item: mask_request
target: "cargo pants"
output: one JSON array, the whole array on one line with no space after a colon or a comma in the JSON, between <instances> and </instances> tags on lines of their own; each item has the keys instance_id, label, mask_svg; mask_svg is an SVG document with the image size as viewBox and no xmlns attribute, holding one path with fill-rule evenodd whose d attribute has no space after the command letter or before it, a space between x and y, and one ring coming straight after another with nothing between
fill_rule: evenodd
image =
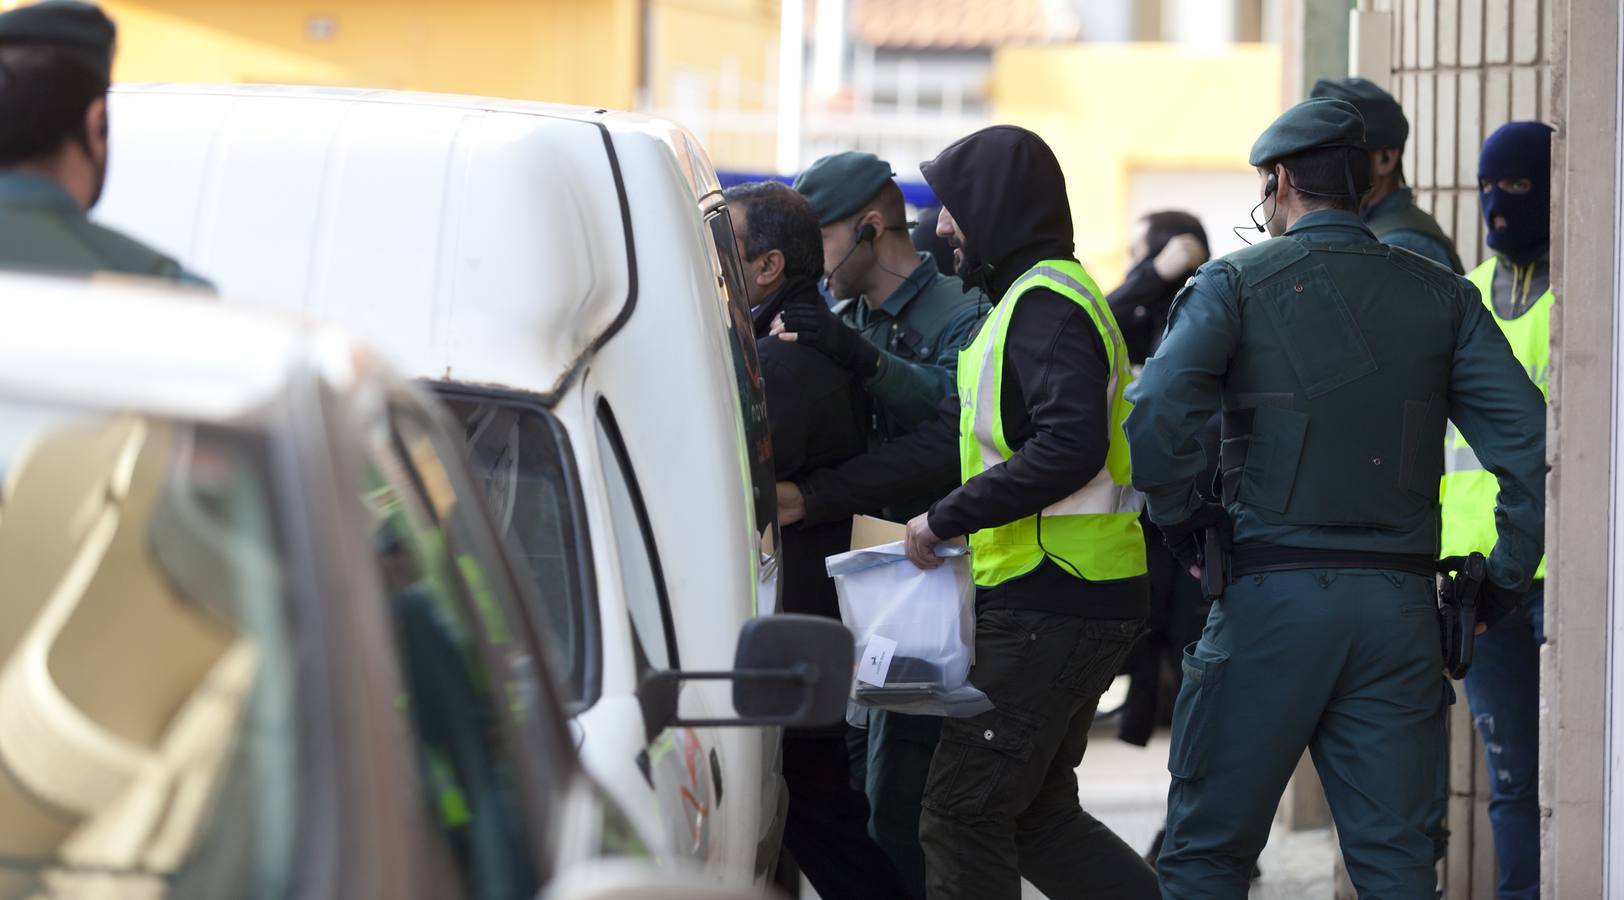
<instances>
[{"instance_id":1,"label":"cargo pants","mask_svg":"<svg viewBox=\"0 0 1624 900\"><path fill-rule=\"evenodd\" d=\"M992 609L978 615L971 681L991 698L996 709L972 717L944 719L925 788L920 835L926 859L928 896L933 899L1018 900L1023 876L1052 900L1079 898L1155 898L1155 875L1135 851L1078 805L1076 770L1082 758L1097 704L1142 629L1142 620L1102 620L1023 610Z\"/></svg>"},{"instance_id":2,"label":"cargo pants","mask_svg":"<svg viewBox=\"0 0 1624 900\"><path fill-rule=\"evenodd\" d=\"M1317 569L1272 572L1236 578L1213 608L1200 641L1187 649L1171 747L1167 835L1157 864L1165 898L1246 898L1251 868L1267 840L1281 794L1305 747L1310 751L1331 808L1349 874L1361 899L1404 900L1434 896L1433 843L1427 831L1447 699L1433 580L1418 575L1365 569Z\"/></svg>"}]
</instances>

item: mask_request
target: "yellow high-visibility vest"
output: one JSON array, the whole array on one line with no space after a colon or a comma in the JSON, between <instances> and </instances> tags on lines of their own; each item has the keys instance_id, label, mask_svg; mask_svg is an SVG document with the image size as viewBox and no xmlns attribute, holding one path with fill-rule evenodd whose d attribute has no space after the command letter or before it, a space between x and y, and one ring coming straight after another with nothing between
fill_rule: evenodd
<instances>
[{"instance_id":1,"label":"yellow high-visibility vest","mask_svg":"<svg viewBox=\"0 0 1624 900\"><path fill-rule=\"evenodd\" d=\"M1486 470L1462 435L1451 425L1445 442L1445 474L1440 484L1442 511L1441 555L1447 557L1479 552L1488 554L1497 540L1494 511L1498 487L1497 479ZM1514 319L1503 319L1496 313L1492 298L1492 287L1498 259L1492 256L1466 276L1478 288L1487 307L1507 339L1515 355L1544 395L1548 398L1548 373L1550 358L1549 324L1555 294L1548 288L1526 312ZM1534 577L1542 580L1545 575L1545 562L1542 558Z\"/></svg>"},{"instance_id":2,"label":"yellow high-visibility vest","mask_svg":"<svg viewBox=\"0 0 1624 900\"><path fill-rule=\"evenodd\" d=\"M1131 379L1125 344L1100 291L1079 263L1069 260L1041 261L1017 280L989 316L973 342L959 354L957 377L961 406L961 473L964 483L1009 459L1014 453L1007 441L1000 412L1005 340L1018 301L1027 290L1045 288L1078 303L1098 329L1108 356L1109 446L1105 465L1085 486L1035 515L969 535L974 582L987 588L1031 572L1048 556L1067 573L1092 581L1120 580L1146 574L1147 569L1143 536L1138 517L1143 498L1132 488L1129 451L1122 425L1132 407L1123 394Z\"/></svg>"}]
</instances>

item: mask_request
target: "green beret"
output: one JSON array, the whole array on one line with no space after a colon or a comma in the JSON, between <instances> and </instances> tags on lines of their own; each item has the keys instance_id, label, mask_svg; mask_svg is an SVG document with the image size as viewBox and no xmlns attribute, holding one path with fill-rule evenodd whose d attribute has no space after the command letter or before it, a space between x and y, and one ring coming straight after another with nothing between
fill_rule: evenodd
<instances>
[{"instance_id":1,"label":"green beret","mask_svg":"<svg viewBox=\"0 0 1624 900\"><path fill-rule=\"evenodd\" d=\"M0 46L15 46L28 45L58 47L75 55L96 71L105 74L110 73L116 34L115 24L96 5L78 0L44 0L0 14Z\"/></svg>"},{"instance_id":2,"label":"green beret","mask_svg":"<svg viewBox=\"0 0 1624 900\"><path fill-rule=\"evenodd\" d=\"M809 201L817 215L820 227L839 221L857 212L872 199L894 175L890 165L871 153L849 151L822 157L794 179L793 187Z\"/></svg>"},{"instance_id":3,"label":"green beret","mask_svg":"<svg viewBox=\"0 0 1624 900\"><path fill-rule=\"evenodd\" d=\"M1350 78L1342 80L1320 79L1315 84L1310 94L1311 98L1331 98L1346 101L1357 109L1365 121L1368 146L1374 149L1403 149L1409 133L1409 124L1400 105L1392 95L1375 84L1363 78Z\"/></svg>"},{"instance_id":4,"label":"green beret","mask_svg":"<svg viewBox=\"0 0 1624 900\"><path fill-rule=\"evenodd\" d=\"M1327 98L1306 99L1287 110L1266 129L1253 145L1249 158L1250 165L1260 166L1313 148L1343 146L1365 146L1365 124L1357 109L1345 101Z\"/></svg>"}]
</instances>

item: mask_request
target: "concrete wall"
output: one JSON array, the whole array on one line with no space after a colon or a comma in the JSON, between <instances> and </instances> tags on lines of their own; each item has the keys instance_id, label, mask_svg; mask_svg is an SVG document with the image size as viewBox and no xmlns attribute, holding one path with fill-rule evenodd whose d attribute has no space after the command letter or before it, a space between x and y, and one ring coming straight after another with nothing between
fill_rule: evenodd
<instances>
[{"instance_id":1,"label":"concrete wall","mask_svg":"<svg viewBox=\"0 0 1624 900\"><path fill-rule=\"evenodd\" d=\"M1551 48L1548 0L1374 0L1373 9L1392 14L1392 73L1389 88L1405 108L1412 129L1403 164L1420 206L1429 210L1455 239L1460 256L1469 268L1486 255L1476 184L1476 159L1482 140L1498 126L1513 119L1551 120Z\"/></svg>"},{"instance_id":2,"label":"concrete wall","mask_svg":"<svg viewBox=\"0 0 1624 900\"><path fill-rule=\"evenodd\" d=\"M1548 641L1541 658L1542 707L1541 726L1542 885L1545 897L1579 898L1621 895L1620 873L1604 878L1605 845L1619 846L1618 823L1606 815L1620 790L1608 766L1609 704L1616 706L1619 661L1609 662L1609 612L1615 565L1610 525L1616 530L1618 475L1613 466L1618 448L1615 421L1618 349L1615 333L1619 297L1620 143L1620 6L1617 0L1551 0L1553 148L1553 285L1558 298L1552 323L1553 360L1551 390L1547 535L1549 566L1545 627Z\"/></svg>"}]
</instances>

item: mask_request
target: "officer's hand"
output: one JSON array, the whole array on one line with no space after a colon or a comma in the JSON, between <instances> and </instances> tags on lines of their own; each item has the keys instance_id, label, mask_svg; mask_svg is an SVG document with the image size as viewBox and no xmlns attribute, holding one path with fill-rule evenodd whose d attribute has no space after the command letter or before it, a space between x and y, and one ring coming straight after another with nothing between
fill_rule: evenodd
<instances>
[{"instance_id":1,"label":"officer's hand","mask_svg":"<svg viewBox=\"0 0 1624 900\"><path fill-rule=\"evenodd\" d=\"M1182 522L1171 525L1162 525L1161 529L1165 543L1182 566L1190 571L1194 577L1200 578L1200 568L1205 562L1202 558L1202 540L1206 529L1215 526L1221 529L1220 542L1227 551L1231 543L1231 523L1223 505L1207 501Z\"/></svg>"},{"instance_id":2,"label":"officer's hand","mask_svg":"<svg viewBox=\"0 0 1624 900\"><path fill-rule=\"evenodd\" d=\"M1192 272L1208 259L1208 253L1197 238L1191 234L1182 234L1171 238L1155 258L1152 264L1158 276L1165 282L1177 282Z\"/></svg>"},{"instance_id":3,"label":"officer's hand","mask_svg":"<svg viewBox=\"0 0 1624 900\"><path fill-rule=\"evenodd\" d=\"M1524 592L1513 591L1499 586L1491 580L1485 580L1479 591L1478 600L1478 616L1479 622L1475 634L1481 634L1489 628L1493 627L1503 618L1517 608L1525 596Z\"/></svg>"},{"instance_id":4,"label":"officer's hand","mask_svg":"<svg viewBox=\"0 0 1624 900\"><path fill-rule=\"evenodd\" d=\"M931 529L928 523L928 514L920 514L907 523L907 535L905 543L908 558L920 569L929 570L941 566L943 559L935 555L934 548L943 541Z\"/></svg>"},{"instance_id":5,"label":"officer's hand","mask_svg":"<svg viewBox=\"0 0 1624 900\"><path fill-rule=\"evenodd\" d=\"M778 317L783 327L779 339L806 344L815 348L843 367L865 377L874 373L878 366L879 351L856 331L840 320L827 306L820 302L788 303Z\"/></svg>"},{"instance_id":6,"label":"officer's hand","mask_svg":"<svg viewBox=\"0 0 1624 900\"><path fill-rule=\"evenodd\" d=\"M795 524L805 518L805 498L798 485L792 482L781 481L776 483L776 498L778 513L778 522L781 527Z\"/></svg>"}]
</instances>

